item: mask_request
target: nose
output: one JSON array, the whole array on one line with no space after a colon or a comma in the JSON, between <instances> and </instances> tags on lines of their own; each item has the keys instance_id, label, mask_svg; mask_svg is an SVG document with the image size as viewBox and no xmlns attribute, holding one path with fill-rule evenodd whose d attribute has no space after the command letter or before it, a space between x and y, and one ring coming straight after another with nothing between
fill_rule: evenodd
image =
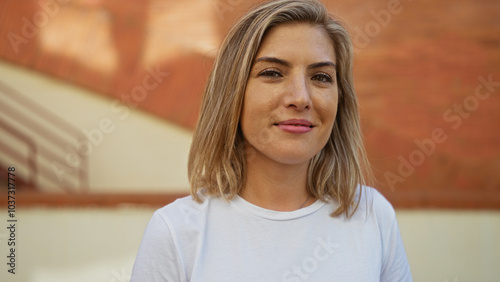
<instances>
[{"instance_id":1,"label":"nose","mask_svg":"<svg viewBox=\"0 0 500 282\"><path fill-rule=\"evenodd\" d=\"M290 78L287 84L284 97L284 101L285 107L289 108L293 108L298 111L302 111L311 108L311 103L310 90L305 77L301 75L297 75Z\"/></svg>"}]
</instances>

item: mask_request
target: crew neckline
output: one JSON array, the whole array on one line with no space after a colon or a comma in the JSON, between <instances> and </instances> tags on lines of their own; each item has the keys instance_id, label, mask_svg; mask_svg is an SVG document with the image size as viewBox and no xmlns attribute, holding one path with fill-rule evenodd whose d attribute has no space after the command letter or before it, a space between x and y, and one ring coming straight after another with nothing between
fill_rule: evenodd
<instances>
[{"instance_id":1,"label":"crew neckline","mask_svg":"<svg viewBox=\"0 0 500 282\"><path fill-rule=\"evenodd\" d=\"M265 219L274 220L291 220L300 218L311 214L315 212L325 205L325 201L317 200L310 205L297 210L291 211L280 211L272 210L260 207L247 201L237 194L230 203L244 212L248 212L254 215Z\"/></svg>"}]
</instances>

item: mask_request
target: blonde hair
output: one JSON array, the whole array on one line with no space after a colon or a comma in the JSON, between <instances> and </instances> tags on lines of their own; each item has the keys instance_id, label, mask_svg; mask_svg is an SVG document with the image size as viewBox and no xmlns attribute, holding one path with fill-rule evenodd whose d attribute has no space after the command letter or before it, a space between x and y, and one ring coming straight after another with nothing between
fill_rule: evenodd
<instances>
[{"instance_id":1,"label":"blonde hair","mask_svg":"<svg viewBox=\"0 0 500 282\"><path fill-rule=\"evenodd\" d=\"M197 126L195 130L189 155L188 174L191 186L191 195L197 202L202 202L199 192L208 196L221 196L228 201L240 192L246 181L246 160L244 140L239 124L245 90L251 67L266 31L273 27L281 24L298 22L309 23L323 27L333 41L336 54L337 75L339 95L338 110L331 135L325 147L312 158L309 165L307 180L307 190L313 196L324 201L337 201L338 207L331 216L345 215L350 218L358 208L361 197L362 186L372 179L372 175L363 144L356 94L354 89L352 69L353 61L353 48L348 32L340 23L329 16L326 8L319 1L305 0L281 0L266 2L256 7L241 18L232 28L222 43L205 89Z\"/></svg>"}]
</instances>

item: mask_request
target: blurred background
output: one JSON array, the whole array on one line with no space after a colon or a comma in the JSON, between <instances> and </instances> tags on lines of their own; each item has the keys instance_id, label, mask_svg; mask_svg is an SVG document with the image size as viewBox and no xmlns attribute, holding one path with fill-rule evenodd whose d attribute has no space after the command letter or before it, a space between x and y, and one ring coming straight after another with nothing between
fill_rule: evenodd
<instances>
[{"instance_id":1,"label":"blurred background","mask_svg":"<svg viewBox=\"0 0 500 282\"><path fill-rule=\"evenodd\" d=\"M187 157L205 83L220 42L235 20L257 1L227 0L141 1L97 0L1 0L0 5L0 204L0 281L128 281L144 229L154 210L188 193ZM500 2L493 0L460 1L402 0L342 1L323 1L332 13L345 23L351 34L355 48L355 77L368 153L378 180L377 187L396 208L400 227L415 281L500 281L500 26ZM8 273L8 237L8 167L15 167L16 197L16 275Z\"/></svg>"}]
</instances>

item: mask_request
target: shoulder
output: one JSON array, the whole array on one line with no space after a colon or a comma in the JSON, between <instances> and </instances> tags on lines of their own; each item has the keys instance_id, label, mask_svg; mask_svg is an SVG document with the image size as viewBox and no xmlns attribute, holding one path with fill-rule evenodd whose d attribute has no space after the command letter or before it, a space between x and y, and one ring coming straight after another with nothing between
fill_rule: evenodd
<instances>
[{"instance_id":1,"label":"shoulder","mask_svg":"<svg viewBox=\"0 0 500 282\"><path fill-rule=\"evenodd\" d=\"M186 281L185 276L185 254L191 254L193 252L186 240L192 240L192 237L187 237L182 231L184 226L193 229L193 225L185 224L191 219L190 214L201 206L192 200L191 197L183 197L155 211L144 233L143 238L136 259L132 273L131 281ZM162 261L161 265L152 264L152 262Z\"/></svg>"},{"instance_id":2,"label":"shoulder","mask_svg":"<svg viewBox=\"0 0 500 282\"><path fill-rule=\"evenodd\" d=\"M372 187L366 186L361 186L358 190L360 197L360 201L358 209L356 213L365 213L368 217L373 216L379 221L383 221L387 220L392 221L395 217L395 211L391 203L376 189Z\"/></svg>"},{"instance_id":3,"label":"shoulder","mask_svg":"<svg viewBox=\"0 0 500 282\"><path fill-rule=\"evenodd\" d=\"M180 198L169 204L159 209L154 213L153 217L159 218L166 223L169 229L175 229L176 226L182 226L186 224L191 224L196 223L201 215L206 212L209 205L210 199L206 199L201 203L196 202L191 196L185 196L187 197Z\"/></svg>"},{"instance_id":4,"label":"shoulder","mask_svg":"<svg viewBox=\"0 0 500 282\"><path fill-rule=\"evenodd\" d=\"M366 194L369 198L370 196L372 201L372 206L374 210L379 212L381 213L396 214L392 205L377 189L371 187L365 186Z\"/></svg>"},{"instance_id":5,"label":"shoulder","mask_svg":"<svg viewBox=\"0 0 500 282\"><path fill-rule=\"evenodd\" d=\"M167 217L180 215L187 210L201 210L203 205L203 204L207 202L205 201L201 203L197 203L192 197L193 196L184 196L186 197L179 198L167 205L157 210L156 209L155 215L156 214L162 217Z\"/></svg>"},{"instance_id":6,"label":"shoulder","mask_svg":"<svg viewBox=\"0 0 500 282\"><path fill-rule=\"evenodd\" d=\"M201 204L194 200L192 196L185 196L187 197L180 198L169 204L159 209L154 213L153 218L161 219L173 235L186 236L186 234L191 234L190 236L197 234L203 230L210 219L228 213L228 209L230 209L230 203L219 197L203 196Z\"/></svg>"}]
</instances>

